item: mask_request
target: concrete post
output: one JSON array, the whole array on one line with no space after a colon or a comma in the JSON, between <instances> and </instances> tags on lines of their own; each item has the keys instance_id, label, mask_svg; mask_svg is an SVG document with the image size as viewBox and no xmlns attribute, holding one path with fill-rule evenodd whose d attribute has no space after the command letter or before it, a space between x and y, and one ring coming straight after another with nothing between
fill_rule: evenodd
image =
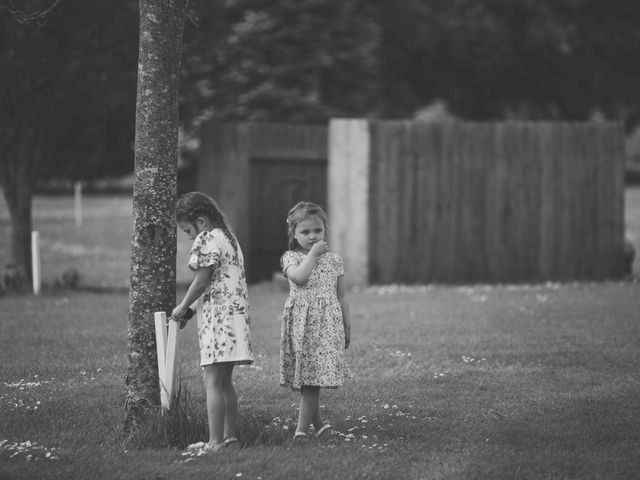
<instances>
[{"instance_id":1,"label":"concrete post","mask_svg":"<svg viewBox=\"0 0 640 480\"><path fill-rule=\"evenodd\" d=\"M358 119L331 119L329 126L328 192L329 233L331 249L343 258L348 286L366 286L369 281L369 227L370 133L368 120Z\"/></svg>"}]
</instances>

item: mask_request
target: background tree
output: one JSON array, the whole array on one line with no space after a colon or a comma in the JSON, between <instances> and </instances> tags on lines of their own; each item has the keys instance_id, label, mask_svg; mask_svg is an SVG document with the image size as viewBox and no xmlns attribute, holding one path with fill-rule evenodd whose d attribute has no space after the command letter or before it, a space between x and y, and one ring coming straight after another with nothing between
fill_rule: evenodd
<instances>
[{"instance_id":1,"label":"background tree","mask_svg":"<svg viewBox=\"0 0 640 480\"><path fill-rule=\"evenodd\" d=\"M136 8L135 1L104 0L100 2L88 2L84 0L27 0L19 2L0 0L0 154L0 182L10 214L12 235L9 262L22 276L30 276L30 234L32 229L31 202L38 180L45 171L59 169L74 151L78 158L98 158L101 144L95 141L97 132L104 132L106 123L115 118L125 118L133 109L126 93L135 83L131 73L135 66L135 57L127 46L135 43L135 24L130 21ZM103 149L102 162L109 159L109 149Z\"/></svg>"},{"instance_id":2,"label":"background tree","mask_svg":"<svg viewBox=\"0 0 640 480\"><path fill-rule=\"evenodd\" d=\"M419 107L443 98L454 113L467 119L542 118L585 120L598 111L610 118L627 118L640 110L640 91L635 87L640 79L634 58L640 36L640 3L628 0L611 3L604 0L432 0L410 0L403 2L380 0L378 4L378 20L382 33L380 56L382 91L382 111L385 116L411 116Z\"/></svg>"},{"instance_id":3,"label":"background tree","mask_svg":"<svg viewBox=\"0 0 640 480\"><path fill-rule=\"evenodd\" d=\"M176 197L176 177L178 153L178 113L181 54L185 13L185 0L140 0L140 30L136 119L132 249L130 280L129 333L128 337L129 365L126 376L126 407L125 430L131 433L150 410L160 403L155 335L153 311L170 311L175 303L176 273L176 230L174 216Z\"/></svg>"},{"instance_id":4,"label":"background tree","mask_svg":"<svg viewBox=\"0 0 640 480\"><path fill-rule=\"evenodd\" d=\"M183 120L188 125L204 116L225 120L326 121L329 117L342 115L365 116L375 110L375 98L378 93L378 76L377 53L379 34L370 3L362 0L345 0L338 2L331 0L195 0L191 2L193 22L188 23L185 32L183 102L182 106Z\"/></svg>"}]
</instances>

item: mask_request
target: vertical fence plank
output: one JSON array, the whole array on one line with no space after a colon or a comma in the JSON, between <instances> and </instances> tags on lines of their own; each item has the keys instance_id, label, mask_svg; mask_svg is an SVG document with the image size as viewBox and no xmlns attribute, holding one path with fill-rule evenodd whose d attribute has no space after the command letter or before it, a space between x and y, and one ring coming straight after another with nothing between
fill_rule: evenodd
<instances>
[{"instance_id":1,"label":"vertical fence plank","mask_svg":"<svg viewBox=\"0 0 640 480\"><path fill-rule=\"evenodd\" d=\"M622 124L617 123L608 125L608 134L606 137L609 145L608 152L608 158L610 165L612 177L610 186L612 193L610 199L611 204L610 213L612 226L609 239L610 243L608 259L610 259L609 267L606 273L606 278L613 278L620 275L624 270L624 237L625 233L624 216L624 174L626 153L624 141L624 133Z\"/></svg>"},{"instance_id":2,"label":"vertical fence plank","mask_svg":"<svg viewBox=\"0 0 640 480\"><path fill-rule=\"evenodd\" d=\"M540 276L545 279L556 278L557 264L558 241L559 236L558 223L556 219L561 210L558 206L562 204L556 187L559 173L559 164L556 146L554 127L550 124L541 124L538 134L541 138L541 194L540 217L540 246L539 259Z\"/></svg>"},{"instance_id":3,"label":"vertical fence plank","mask_svg":"<svg viewBox=\"0 0 640 480\"><path fill-rule=\"evenodd\" d=\"M433 279L436 272L435 267L435 261L438 253L434 247L437 241L438 229L437 217L438 203L438 191L439 173L438 166L441 155L442 141L442 125L433 123L417 122L413 126L416 160L416 202L417 218L415 235L417 247L416 257L414 261L416 270L415 281L423 283L427 283Z\"/></svg>"}]
</instances>

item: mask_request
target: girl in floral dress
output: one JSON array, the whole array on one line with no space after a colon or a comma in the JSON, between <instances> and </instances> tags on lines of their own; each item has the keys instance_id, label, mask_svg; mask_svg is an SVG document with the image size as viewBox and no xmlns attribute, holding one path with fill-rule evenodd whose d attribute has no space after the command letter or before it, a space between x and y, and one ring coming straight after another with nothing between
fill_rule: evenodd
<instances>
[{"instance_id":1,"label":"girl in floral dress","mask_svg":"<svg viewBox=\"0 0 640 480\"><path fill-rule=\"evenodd\" d=\"M176 207L176 220L178 227L193 240L188 267L195 272L194 279L183 299L175 308L171 315L172 320L179 321L182 329L192 313L189 306L197 301L197 318L201 363L203 367L209 429L209 443L192 445L214 453L227 446L239 446L236 435L238 406L236 393L232 381L233 367L238 364L249 364L253 362L249 323L249 306L243 254L236 238L229 229L215 201L201 192L190 192L179 198Z\"/></svg>"},{"instance_id":2,"label":"girl in floral dress","mask_svg":"<svg viewBox=\"0 0 640 480\"><path fill-rule=\"evenodd\" d=\"M323 423L320 413L320 388L338 388L350 374L343 355L350 343L351 329L348 306L345 295L343 260L336 254L329 251L327 241L327 216L319 206L308 202L301 202L290 209L287 220L289 239L289 250L284 253L281 259L282 269L289 282L290 292L285 304L281 329L280 384L301 392L299 415L293 443L302 443L307 439L309 427L313 425L316 436L320 438L333 433L330 425Z\"/></svg>"}]
</instances>

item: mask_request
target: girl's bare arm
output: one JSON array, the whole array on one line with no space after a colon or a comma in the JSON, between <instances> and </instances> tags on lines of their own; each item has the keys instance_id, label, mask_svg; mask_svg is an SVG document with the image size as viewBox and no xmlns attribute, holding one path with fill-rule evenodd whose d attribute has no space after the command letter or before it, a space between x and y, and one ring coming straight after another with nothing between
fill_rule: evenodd
<instances>
[{"instance_id":1,"label":"girl's bare arm","mask_svg":"<svg viewBox=\"0 0 640 480\"><path fill-rule=\"evenodd\" d=\"M288 267L285 272L286 276L297 285L302 285L306 283L317 261L317 258L328 251L328 245L325 241L321 241L314 244L302 262L298 265Z\"/></svg>"},{"instance_id":2,"label":"girl's bare arm","mask_svg":"<svg viewBox=\"0 0 640 480\"><path fill-rule=\"evenodd\" d=\"M180 319L186 312L188 307L194 303L204 292L209 284L212 267L199 267L196 271L192 282L182 301L176 306L171 315L172 318L176 320Z\"/></svg>"},{"instance_id":3,"label":"girl's bare arm","mask_svg":"<svg viewBox=\"0 0 640 480\"><path fill-rule=\"evenodd\" d=\"M351 325L349 305L346 299L346 290L344 278L344 275L340 275L337 280L337 294L338 300L341 306L343 318L343 322L345 334L345 348L349 347L351 340Z\"/></svg>"}]
</instances>

